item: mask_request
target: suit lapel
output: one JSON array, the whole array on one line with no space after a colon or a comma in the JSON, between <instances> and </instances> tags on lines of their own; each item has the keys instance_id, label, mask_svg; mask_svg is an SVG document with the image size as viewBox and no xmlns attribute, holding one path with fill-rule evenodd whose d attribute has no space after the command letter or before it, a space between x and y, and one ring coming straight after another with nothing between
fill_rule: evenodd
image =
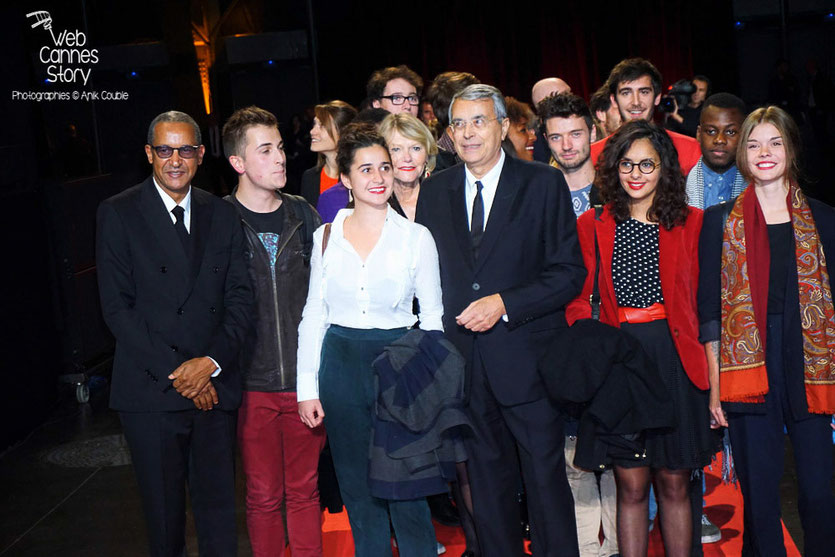
<instances>
[{"instance_id":1,"label":"suit lapel","mask_svg":"<svg viewBox=\"0 0 835 557\"><path fill-rule=\"evenodd\" d=\"M475 264L475 270L478 271L490 254L502 230L510 218L510 209L518 191L518 186L515 179L516 173L512 167L515 162L510 157L506 157L489 215L479 251L479 257Z\"/></svg>"},{"instance_id":2,"label":"suit lapel","mask_svg":"<svg viewBox=\"0 0 835 557\"><path fill-rule=\"evenodd\" d=\"M468 223L468 214L466 205L465 186L465 175L463 165L460 166L457 178L454 178L448 190L451 215L451 224L453 228L453 233L458 242L465 260L466 260L472 268L473 260L472 248Z\"/></svg>"},{"instance_id":3,"label":"suit lapel","mask_svg":"<svg viewBox=\"0 0 835 557\"><path fill-rule=\"evenodd\" d=\"M140 212L166 259L166 264L170 266L184 277L188 277L189 265L186 253L175 230L174 225L156 188L151 177L143 185L140 201Z\"/></svg>"},{"instance_id":4,"label":"suit lapel","mask_svg":"<svg viewBox=\"0 0 835 557\"><path fill-rule=\"evenodd\" d=\"M188 287L188 293L191 292L200 270L207 241L210 235L212 224L213 206L209 201L208 194L192 186L191 215L190 234L192 238L193 248Z\"/></svg>"}]
</instances>

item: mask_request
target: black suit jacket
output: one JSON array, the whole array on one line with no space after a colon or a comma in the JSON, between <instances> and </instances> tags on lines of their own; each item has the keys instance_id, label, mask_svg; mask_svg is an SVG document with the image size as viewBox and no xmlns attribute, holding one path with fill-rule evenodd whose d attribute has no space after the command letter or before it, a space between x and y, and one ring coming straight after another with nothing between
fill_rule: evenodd
<instances>
[{"instance_id":1,"label":"black suit jacket","mask_svg":"<svg viewBox=\"0 0 835 557\"><path fill-rule=\"evenodd\" d=\"M471 247L465 196L465 173L463 163L432 176L423 183L418 201L416 221L428 227L433 234L439 253L444 309L444 328L450 339L468 360L468 367L471 373L473 358L479 358L497 400L506 406L535 400L545 395L537 369L538 356L560 328L565 327L564 306L578 294L586 275L577 238L575 218L567 185L560 171L539 163L531 163L506 156L480 248L478 260L474 260ZM508 322L501 320L486 333L473 333L455 324L455 318L474 300L495 293L500 293L507 311Z\"/></svg>"},{"instance_id":2,"label":"black suit jacket","mask_svg":"<svg viewBox=\"0 0 835 557\"><path fill-rule=\"evenodd\" d=\"M317 165L304 172L301 179L300 194L311 205L315 208L317 204L320 193L320 176L322 167L321 165Z\"/></svg>"},{"instance_id":3,"label":"black suit jacket","mask_svg":"<svg viewBox=\"0 0 835 557\"><path fill-rule=\"evenodd\" d=\"M149 176L144 182L102 202L97 214L97 274L104 318L116 339L110 406L118 411L171 411L195 408L193 402L177 393L167 376L183 362L194 357L209 356L215 359L223 371L212 381L218 393L220 409L230 410L239 406L241 393L240 380L236 369L237 351L250 325L253 296L244 259L244 238L240 220L233 206L202 190L192 187L190 236L194 246L192 260L188 260L160 195Z\"/></svg>"}]
</instances>

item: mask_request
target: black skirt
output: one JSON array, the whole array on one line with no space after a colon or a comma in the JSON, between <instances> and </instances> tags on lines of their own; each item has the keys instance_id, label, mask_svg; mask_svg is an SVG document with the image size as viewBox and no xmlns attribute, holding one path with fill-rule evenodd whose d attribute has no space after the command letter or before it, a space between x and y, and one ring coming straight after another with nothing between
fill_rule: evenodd
<instances>
[{"instance_id":1,"label":"black skirt","mask_svg":"<svg viewBox=\"0 0 835 557\"><path fill-rule=\"evenodd\" d=\"M721 439L715 430L710 430L709 391L702 391L691 382L684 369L672 339L666 319L646 323L621 323L621 329L638 340L651 360L657 365L673 403L676 425L671 428L648 430L642 434L646 457L638 459L616 459L615 464L625 467L649 466L653 468L682 469L692 469L701 468L708 464L721 446Z\"/></svg>"}]
</instances>

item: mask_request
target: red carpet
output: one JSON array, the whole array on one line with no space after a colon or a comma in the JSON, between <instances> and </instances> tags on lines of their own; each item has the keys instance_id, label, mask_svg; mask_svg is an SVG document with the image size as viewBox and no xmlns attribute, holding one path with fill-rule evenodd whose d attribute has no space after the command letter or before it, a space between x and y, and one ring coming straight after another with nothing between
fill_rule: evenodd
<instances>
[{"instance_id":1,"label":"red carpet","mask_svg":"<svg viewBox=\"0 0 835 557\"><path fill-rule=\"evenodd\" d=\"M740 556L742 545L742 497L740 491L732 485L724 485L719 476L721 469L721 453L713 465L713 471L706 467L707 489L706 497L707 505L707 514L713 523L720 527L722 532L722 540L716 543L703 545L705 557L730 556ZM354 557L354 548L346 512L333 515L324 512L323 534L324 552L326 557ZM463 534L459 528L447 527L435 524L437 539L447 547L446 557L458 557L465 549ZM663 544L658 528L654 528L650 536L649 557L660 557L664 555ZM784 534L788 557L800 557L800 553L784 527ZM289 548L286 555L290 555Z\"/></svg>"}]
</instances>

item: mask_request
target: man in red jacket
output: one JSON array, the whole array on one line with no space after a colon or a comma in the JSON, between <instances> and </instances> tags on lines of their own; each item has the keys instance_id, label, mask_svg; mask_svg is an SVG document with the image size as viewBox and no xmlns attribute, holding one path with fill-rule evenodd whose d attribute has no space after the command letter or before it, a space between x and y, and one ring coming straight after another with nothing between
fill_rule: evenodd
<instances>
[{"instance_id":1,"label":"man in red jacket","mask_svg":"<svg viewBox=\"0 0 835 557\"><path fill-rule=\"evenodd\" d=\"M640 58L631 58L620 61L611 71L607 81L611 101L618 107L623 123L633 120L652 120L654 109L660 103L662 82L661 74L650 61ZM701 157L700 145L694 138L666 130L677 151L682 172L685 177ZM596 163L599 159L608 137L591 144L591 158Z\"/></svg>"}]
</instances>

